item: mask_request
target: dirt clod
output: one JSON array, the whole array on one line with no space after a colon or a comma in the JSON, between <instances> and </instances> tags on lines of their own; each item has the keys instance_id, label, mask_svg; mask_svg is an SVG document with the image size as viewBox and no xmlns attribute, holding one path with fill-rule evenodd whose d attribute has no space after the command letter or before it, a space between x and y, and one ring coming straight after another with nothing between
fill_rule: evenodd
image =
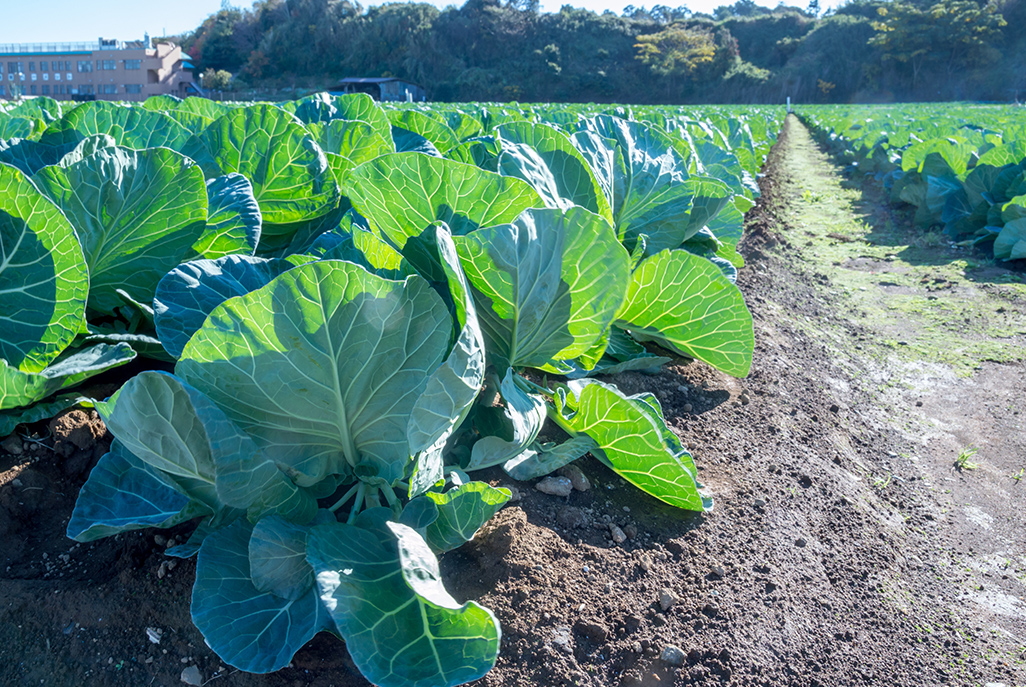
<instances>
[{"instance_id":1,"label":"dirt clod","mask_svg":"<svg viewBox=\"0 0 1026 687\"><path fill-rule=\"evenodd\" d=\"M20 456L23 452L23 441L16 433L12 433L3 439L0 443L0 449L1 449L14 456Z\"/></svg>"},{"instance_id":2,"label":"dirt clod","mask_svg":"<svg viewBox=\"0 0 1026 687\"><path fill-rule=\"evenodd\" d=\"M95 410L71 409L60 414L50 421L49 428L54 440L55 450L66 456L71 455L75 448L82 449L91 449L103 437L107 430L105 425Z\"/></svg>"}]
</instances>

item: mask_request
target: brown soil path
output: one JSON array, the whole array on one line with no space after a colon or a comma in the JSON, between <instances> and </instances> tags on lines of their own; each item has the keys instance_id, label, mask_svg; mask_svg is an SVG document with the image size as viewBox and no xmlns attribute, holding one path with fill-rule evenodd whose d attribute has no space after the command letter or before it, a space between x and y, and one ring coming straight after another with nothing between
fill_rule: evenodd
<instances>
[{"instance_id":1,"label":"brown soil path","mask_svg":"<svg viewBox=\"0 0 1026 687\"><path fill-rule=\"evenodd\" d=\"M910 233L904 218L886 209L873 189L854 188L793 117L767 165L763 200L751 216L740 283L755 319L758 348L751 377L737 381L697 364L672 364L660 375L623 374L614 381L628 392L655 390L674 429L692 449L717 508L707 515L685 515L645 496L593 461L580 461L594 487L561 500L520 484L521 498L502 511L476 540L443 560L451 590L493 608L504 627L502 655L481 686L632 685L938 685L1026 684L1026 481L1013 478L1026 464L1022 414L1026 407L1026 378L1021 360L1026 334L1026 293L1014 274ZM0 453L0 685L180 685L181 669L195 664L212 686L363 686L340 642L323 635L298 654L292 667L268 677L226 671L187 618L193 562L162 570L162 544L151 531L78 547L61 536L86 466L102 449L66 448L69 437L18 457ZM966 446L978 446L977 469L956 471L953 461ZM610 522L631 537L619 545L610 540ZM160 645L147 640L146 627L162 630Z\"/></svg>"}]
</instances>

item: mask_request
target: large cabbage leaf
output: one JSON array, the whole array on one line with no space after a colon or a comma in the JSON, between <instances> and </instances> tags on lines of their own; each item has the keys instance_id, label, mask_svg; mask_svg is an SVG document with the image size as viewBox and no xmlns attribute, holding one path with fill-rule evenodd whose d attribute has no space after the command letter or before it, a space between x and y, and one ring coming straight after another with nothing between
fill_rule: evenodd
<instances>
[{"instance_id":1,"label":"large cabbage leaf","mask_svg":"<svg viewBox=\"0 0 1026 687\"><path fill-rule=\"evenodd\" d=\"M238 429L221 409L204 394L170 374L146 371L128 381L117 394L116 403L100 404L98 409L109 429L132 454L176 483L184 493L214 513L230 508L248 510L253 517L266 513L281 513L301 522L309 522L317 506L310 496L300 491L269 457L258 449L250 437Z\"/></svg>"},{"instance_id":2,"label":"large cabbage leaf","mask_svg":"<svg viewBox=\"0 0 1026 687\"><path fill-rule=\"evenodd\" d=\"M339 523L315 526L308 537L308 559L315 569L321 597L359 670L372 682L383 687L451 687L479 678L493 667L501 639L500 626L490 611L471 601L460 605L443 587L436 557L420 534L410 527L387 520L391 513L388 509L373 509L362 514L353 525Z\"/></svg>"},{"instance_id":3,"label":"large cabbage leaf","mask_svg":"<svg viewBox=\"0 0 1026 687\"><path fill-rule=\"evenodd\" d=\"M710 510L713 502L700 494L693 460L665 424L658 402L649 394L626 396L613 386L592 380L575 380L556 397L561 426L576 435L587 435L598 445L591 452L629 482L666 503L689 510Z\"/></svg>"},{"instance_id":4,"label":"large cabbage leaf","mask_svg":"<svg viewBox=\"0 0 1026 687\"><path fill-rule=\"evenodd\" d=\"M215 260L195 260L182 264L168 272L158 283L154 299L154 321L157 333L164 348L174 358L179 358L188 340L202 325L208 315L219 305L231 297L243 295L264 286L275 277L293 267L293 263L279 259L269 259L240 255L231 255Z\"/></svg>"},{"instance_id":5,"label":"large cabbage leaf","mask_svg":"<svg viewBox=\"0 0 1026 687\"><path fill-rule=\"evenodd\" d=\"M13 367L28 373L40 372L70 344L84 324L89 277L81 246L72 227L64 215L15 168L0 163L0 303L0 357Z\"/></svg>"},{"instance_id":6,"label":"large cabbage leaf","mask_svg":"<svg viewBox=\"0 0 1026 687\"><path fill-rule=\"evenodd\" d=\"M588 350L606 331L622 301L629 279L629 258L606 221L583 208L574 207L564 212L558 209L533 209L525 211L512 223L485 228L454 239L477 303L489 354L499 367L542 366L554 359L573 359Z\"/></svg>"},{"instance_id":7,"label":"large cabbage leaf","mask_svg":"<svg viewBox=\"0 0 1026 687\"><path fill-rule=\"evenodd\" d=\"M390 484L402 478L412 457L406 436L410 414L427 381L449 352L453 327L446 305L422 278L414 276L401 283L380 278L352 263L329 260L305 264L284 273L261 289L220 304L188 342L175 371L210 397L278 463L290 467L298 484L309 487L330 474L355 474L366 479L377 478Z\"/></svg>"},{"instance_id":8,"label":"large cabbage leaf","mask_svg":"<svg viewBox=\"0 0 1026 687\"><path fill-rule=\"evenodd\" d=\"M548 125L523 122L516 122L502 125L497 131L502 150L498 164L501 173L508 176L515 176L524 180L540 193L549 207L565 207L569 204L579 205L603 217L610 223L614 221L609 201L584 157L574 146L565 134Z\"/></svg>"},{"instance_id":9,"label":"large cabbage leaf","mask_svg":"<svg viewBox=\"0 0 1026 687\"><path fill-rule=\"evenodd\" d=\"M719 267L705 258L683 251L666 250L641 262L635 271L623 305L617 315L617 325L630 331L634 338L643 341L653 341L669 349L703 361L734 376L743 377L749 373L754 345L754 330L751 316L737 287L724 275Z\"/></svg>"},{"instance_id":10,"label":"large cabbage leaf","mask_svg":"<svg viewBox=\"0 0 1026 687\"><path fill-rule=\"evenodd\" d=\"M358 167L350 173L345 191L356 209L396 247L404 248L409 238L419 236L434 222L445 222L455 236L465 235L479 228L513 221L525 208L542 206L542 202L537 193L527 184L519 179L504 177L466 164L416 153L398 153L382 156Z\"/></svg>"},{"instance_id":11,"label":"large cabbage leaf","mask_svg":"<svg viewBox=\"0 0 1026 687\"><path fill-rule=\"evenodd\" d=\"M41 372L24 372L0 359L0 410L22 407L39 401L56 392L72 387L97 374L128 363L136 357L136 353L128 343L111 345L102 343L82 349L69 349Z\"/></svg>"},{"instance_id":12,"label":"large cabbage leaf","mask_svg":"<svg viewBox=\"0 0 1026 687\"><path fill-rule=\"evenodd\" d=\"M322 151L313 138L295 117L272 105L253 105L231 111L223 115L189 141L183 151L199 163L209 178L235 172L243 175L251 182L264 222L275 225L288 225L322 216L334 209L339 202L339 190ZM265 225L263 230L271 236L291 233L286 227L273 228Z\"/></svg>"},{"instance_id":13,"label":"large cabbage leaf","mask_svg":"<svg viewBox=\"0 0 1026 687\"><path fill-rule=\"evenodd\" d=\"M167 115L139 107L135 107L104 101L95 101L80 105L64 114L62 118L47 128L40 141L48 145L76 145L82 140L95 134L105 134L113 137L119 146L136 149L163 147L181 151L191 133Z\"/></svg>"},{"instance_id":14,"label":"large cabbage leaf","mask_svg":"<svg viewBox=\"0 0 1026 687\"><path fill-rule=\"evenodd\" d=\"M270 591L261 591L253 581L249 547L254 527L245 521L237 521L228 527L210 534L203 542L198 555L191 607L193 621L200 630L209 646L227 663L241 670L254 673L269 673L287 666L296 652L320 631L329 629L331 620L313 585L296 599L285 598Z\"/></svg>"},{"instance_id":15,"label":"large cabbage leaf","mask_svg":"<svg viewBox=\"0 0 1026 687\"><path fill-rule=\"evenodd\" d=\"M124 303L117 292L122 289L138 302L150 303L161 276L191 255L193 247L206 233L207 192L202 172L192 161L169 149L159 148L137 151L121 148L106 148L68 167L52 166L42 170L32 179L68 216L82 244L90 276L89 309L101 313L109 313Z\"/></svg>"}]
</instances>

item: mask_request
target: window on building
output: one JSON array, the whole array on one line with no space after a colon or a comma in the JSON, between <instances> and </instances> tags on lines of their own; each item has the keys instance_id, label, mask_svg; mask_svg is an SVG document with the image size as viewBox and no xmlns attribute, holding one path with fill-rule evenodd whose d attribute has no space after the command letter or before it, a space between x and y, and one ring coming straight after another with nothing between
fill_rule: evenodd
<instances>
[{"instance_id":1,"label":"window on building","mask_svg":"<svg viewBox=\"0 0 1026 687\"><path fill-rule=\"evenodd\" d=\"M50 94L50 86L48 85L43 85L41 88L41 94L45 96Z\"/></svg>"},{"instance_id":2,"label":"window on building","mask_svg":"<svg viewBox=\"0 0 1026 687\"><path fill-rule=\"evenodd\" d=\"M30 76L31 76L31 81L36 81L37 79L37 74L34 72L32 72Z\"/></svg>"},{"instance_id":3,"label":"window on building","mask_svg":"<svg viewBox=\"0 0 1026 687\"><path fill-rule=\"evenodd\" d=\"M126 84L124 87L125 93L130 94L141 94L142 90L142 84Z\"/></svg>"},{"instance_id":4,"label":"window on building","mask_svg":"<svg viewBox=\"0 0 1026 687\"><path fill-rule=\"evenodd\" d=\"M2 84L0 84L0 96L4 96L5 94L5 86Z\"/></svg>"},{"instance_id":5,"label":"window on building","mask_svg":"<svg viewBox=\"0 0 1026 687\"><path fill-rule=\"evenodd\" d=\"M126 59L124 62L124 70L141 70L142 59L136 59L130 60Z\"/></svg>"},{"instance_id":6,"label":"window on building","mask_svg":"<svg viewBox=\"0 0 1026 687\"><path fill-rule=\"evenodd\" d=\"M41 62L40 63L40 71L45 72L49 71L49 62L47 61L43 61Z\"/></svg>"},{"instance_id":7,"label":"window on building","mask_svg":"<svg viewBox=\"0 0 1026 687\"><path fill-rule=\"evenodd\" d=\"M70 72L69 71L66 75L66 79L67 81L71 81L73 77L72 73Z\"/></svg>"},{"instance_id":8,"label":"window on building","mask_svg":"<svg viewBox=\"0 0 1026 687\"><path fill-rule=\"evenodd\" d=\"M14 74L19 71L17 62L8 62L8 70L9 74Z\"/></svg>"},{"instance_id":9,"label":"window on building","mask_svg":"<svg viewBox=\"0 0 1026 687\"><path fill-rule=\"evenodd\" d=\"M29 71L35 71L35 62L33 61L29 61L28 66L29 64Z\"/></svg>"},{"instance_id":10,"label":"window on building","mask_svg":"<svg viewBox=\"0 0 1026 687\"><path fill-rule=\"evenodd\" d=\"M43 72L42 77L44 81L48 81L49 79L49 73L44 73Z\"/></svg>"},{"instance_id":11,"label":"window on building","mask_svg":"<svg viewBox=\"0 0 1026 687\"><path fill-rule=\"evenodd\" d=\"M37 88L35 85L31 85L30 88L30 95L36 95L37 93Z\"/></svg>"},{"instance_id":12,"label":"window on building","mask_svg":"<svg viewBox=\"0 0 1026 687\"><path fill-rule=\"evenodd\" d=\"M82 85L78 87L79 94L90 95L96 94L92 85Z\"/></svg>"},{"instance_id":13,"label":"window on building","mask_svg":"<svg viewBox=\"0 0 1026 687\"><path fill-rule=\"evenodd\" d=\"M100 93L107 95L111 95L116 94L118 89L116 84L104 84L100 86Z\"/></svg>"},{"instance_id":14,"label":"window on building","mask_svg":"<svg viewBox=\"0 0 1026 687\"><path fill-rule=\"evenodd\" d=\"M77 62L77 71L80 73L87 73L93 71L93 64L91 60L81 60Z\"/></svg>"},{"instance_id":15,"label":"window on building","mask_svg":"<svg viewBox=\"0 0 1026 687\"><path fill-rule=\"evenodd\" d=\"M98 60L98 68L105 71L116 70L116 60Z\"/></svg>"},{"instance_id":16,"label":"window on building","mask_svg":"<svg viewBox=\"0 0 1026 687\"><path fill-rule=\"evenodd\" d=\"M54 80L56 81L60 81L61 79L61 75L58 71L57 73L54 73Z\"/></svg>"}]
</instances>

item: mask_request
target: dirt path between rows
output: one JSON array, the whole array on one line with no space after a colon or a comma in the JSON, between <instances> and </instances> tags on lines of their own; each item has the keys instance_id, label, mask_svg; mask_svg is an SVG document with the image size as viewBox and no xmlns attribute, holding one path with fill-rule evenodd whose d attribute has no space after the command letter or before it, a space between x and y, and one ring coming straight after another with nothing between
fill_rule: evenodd
<instances>
[{"instance_id":1,"label":"dirt path between rows","mask_svg":"<svg viewBox=\"0 0 1026 687\"><path fill-rule=\"evenodd\" d=\"M503 648L496 668L479 686L783 685L1026 685L1026 480L1017 479L1026 467L1026 293L1021 274L951 248L939 237L912 233L907 218L889 209L873 183L861 190L792 117L768 164L761 203L750 215L739 282L755 318L757 347L752 375L737 381L699 364L672 364L660 375L625 374L613 380L628 392L655 390L675 431L692 449L716 508L707 515L684 514L646 497L592 460L579 461L593 487L562 500L519 484L519 499L499 513L475 541L442 560L450 590L494 609L503 627ZM187 616L194 562L169 569L161 552L167 541L147 531L79 547L62 535L88 465L104 450L59 429L0 454L0 685L181 685L181 670L195 665L206 682L219 686L365 686L338 640L322 634L296 656L292 666L271 676L251 676L227 669L207 647ZM971 447L979 449L959 471L954 462ZM629 538L612 542L611 523ZM148 640L147 627L161 632L160 644ZM511 483L496 471L492 483Z\"/></svg>"}]
</instances>

